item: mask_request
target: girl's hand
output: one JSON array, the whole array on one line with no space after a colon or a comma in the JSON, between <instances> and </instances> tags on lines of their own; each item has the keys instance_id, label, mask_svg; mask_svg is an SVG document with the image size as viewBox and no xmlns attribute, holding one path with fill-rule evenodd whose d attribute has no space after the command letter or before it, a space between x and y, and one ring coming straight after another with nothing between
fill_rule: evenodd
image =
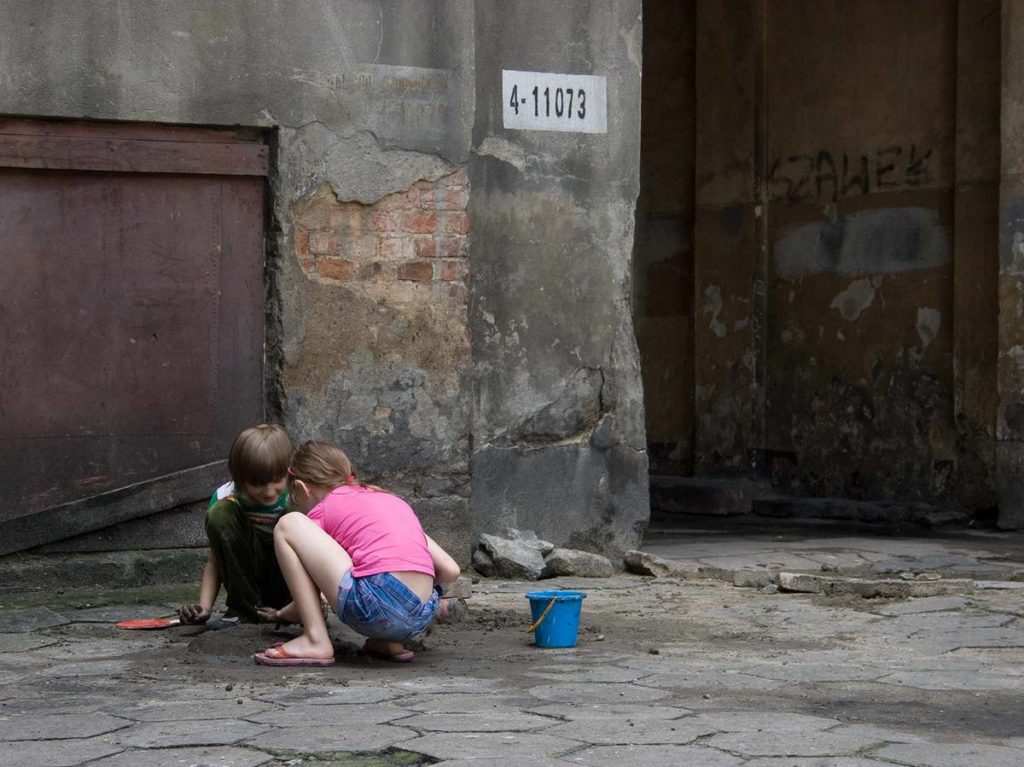
<instances>
[{"instance_id":1,"label":"girl's hand","mask_svg":"<svg viewBox=\"0 0 1024 767\"><path fill-rule=\"evenodd\" d=\"M180 620L185 624L194 625L202 624L206 623L210 616L210 610L203 607L199 604L188 604L180 607L178 612Z\"/></svg>"}]
</instances>

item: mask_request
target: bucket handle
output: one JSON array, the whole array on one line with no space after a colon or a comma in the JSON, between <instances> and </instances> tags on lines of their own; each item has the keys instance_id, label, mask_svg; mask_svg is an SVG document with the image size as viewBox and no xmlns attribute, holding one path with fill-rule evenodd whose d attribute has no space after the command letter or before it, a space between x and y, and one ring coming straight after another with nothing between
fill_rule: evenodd
<instances>
[{"instance_id":1,"label":"bucket handle","mask_svg":"<svg viewBox=\"0 0 1024 767\"><path fill-rule=\"evenodd\" d=\"M556 601L557 597L552 597L543 611L536 621L527 629L528 633L534 632L544 619L553 606Z\"/></svg>"}]
</instances>

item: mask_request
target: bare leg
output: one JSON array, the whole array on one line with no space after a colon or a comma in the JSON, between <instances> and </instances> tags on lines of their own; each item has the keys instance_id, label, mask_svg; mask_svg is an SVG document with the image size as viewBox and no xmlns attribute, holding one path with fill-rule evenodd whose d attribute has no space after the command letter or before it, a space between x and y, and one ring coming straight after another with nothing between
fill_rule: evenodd
<instances>
[{"instance_id":1,"label":"bare leg","mask_svg":"<svg viewBox=\"0 0 1024 767\"><path fill-rule=\"evenodd\" d=\"M292 595L299 618L303 625L303 634L284 644L283 649L291 655L313 658L333 658L334 652L321 608L320 597L321 592L334 600L343 575L352 567L351 558L339 544L302 513L288 513L276 523L274 536L277 558Z\"/></svg>"}]
</instances>

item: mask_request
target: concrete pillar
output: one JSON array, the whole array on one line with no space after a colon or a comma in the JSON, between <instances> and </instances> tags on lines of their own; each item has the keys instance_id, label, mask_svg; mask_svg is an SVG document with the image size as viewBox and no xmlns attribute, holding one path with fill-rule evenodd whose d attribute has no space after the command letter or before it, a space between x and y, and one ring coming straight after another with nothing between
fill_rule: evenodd
<instances>
[{"instance_id":1,"label":"concrete pillar","mask_svg":"<svg viewBox=\"0 0 1024 767\"><path fill-rule=\"evenodd\" d=\"M1024 4L1018 0L1004 0L1002 4L1002 53L1001 144L999 205L998 350L998 402L996 422L997 444L996 455L1000 526L1009 529L1024 529L1024 49L1015 44L1024 39Z\"/></svg>"}]
</instances>

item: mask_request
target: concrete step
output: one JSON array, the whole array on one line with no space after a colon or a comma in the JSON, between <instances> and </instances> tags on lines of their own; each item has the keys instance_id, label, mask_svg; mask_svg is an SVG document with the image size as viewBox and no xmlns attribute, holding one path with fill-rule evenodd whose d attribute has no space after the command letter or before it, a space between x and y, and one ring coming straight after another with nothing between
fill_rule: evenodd
<instances>
[{"instance_id":1,"label":"concrete step","mask_svg":"<svg viewBox=\"0 0 1024 767\"><path fill-rule=\"evenodd\" d=\"M927 529L950 525L963 525L971 521L967 514L943 509L931 504L893 501L865 501L832 497L797 497L778 494L768 482L741 478L711 478L652 475L650 489L652 513L661 519L677 514L720 517L750 515L777 519L835 521L867 526L879 526L888 528L919 527Z\"/></svg>"},{"instance_id":2,"label":"concrete step","mask_svg":"<svg viewBox=\"0 0 1024 767\"><path fill-rule=\"evenodd\" d=\"M770 492L770 487L765 483L740 478L732 479L696 478L665 475L652 475L650 479L651 506L653 510L670 513L722 516L750 514L754 500Z\"/></svg>"},{"instance_id":3,"label":"concrete step","mask_svg":"<svg viewBox=\"0 0 1024 767\"><path fill-rule=\"evenodd\" d=\"M21 553L0 557L0 598L9 593L20 593L34 591L61 591L74 588L98 588L112 590L127 589L175 584L193 584L196 592L208 552L206 548L185 548L179 549L84 553L63 552L57 553Z\"/></svg>"}]
</instances>

